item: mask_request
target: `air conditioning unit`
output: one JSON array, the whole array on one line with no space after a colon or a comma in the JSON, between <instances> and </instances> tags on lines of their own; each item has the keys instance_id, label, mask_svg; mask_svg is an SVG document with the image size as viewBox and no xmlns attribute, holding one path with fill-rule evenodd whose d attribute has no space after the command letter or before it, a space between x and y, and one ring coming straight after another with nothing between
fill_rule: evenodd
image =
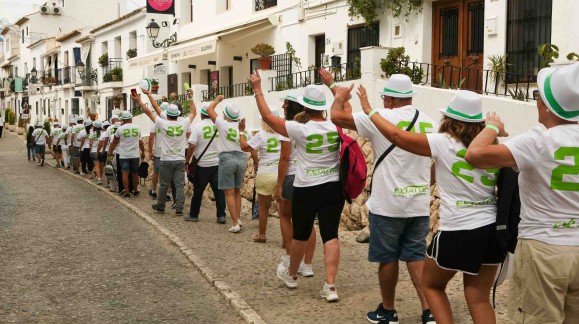
<instances>
[{"instance_id":1,"label":"air conditioning unit","mask_svg":"<svg viewBox=\"0 0 579 324\"><path fill-rule=\"evenodd\" d=\"M44 5L40 7L40 10L41 14L49 14L51 13L51 9L48 5Z\"/></svg>"},{"instance_id":2,"label":"air conditioning unit","mask_svg":"<svg viewBox=\"0 0 579 324\"><path fill-rule=\"evenodd\" d=\"M52 14L56 15L60 15L62 11L62 8L58 6L54 5L52 8Z\"/></svg>"}]
</instances>

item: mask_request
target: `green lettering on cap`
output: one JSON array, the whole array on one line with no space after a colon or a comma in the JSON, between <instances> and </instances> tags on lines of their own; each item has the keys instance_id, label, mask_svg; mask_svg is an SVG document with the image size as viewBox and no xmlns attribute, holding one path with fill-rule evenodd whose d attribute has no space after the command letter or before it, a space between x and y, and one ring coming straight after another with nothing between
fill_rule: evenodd
<instances>
[{"instance_id":1,"label":"green lettering on cap","mask_svg":"<svg viewBox=\"0 0 579 324\"><path fill-rule=\"evenodd\" d=\"M326 104L326 100L320 101L311 100L305 97L303 97L303 101L306 103L316 106L323 106Z\"/></svg>"}]
</instances>

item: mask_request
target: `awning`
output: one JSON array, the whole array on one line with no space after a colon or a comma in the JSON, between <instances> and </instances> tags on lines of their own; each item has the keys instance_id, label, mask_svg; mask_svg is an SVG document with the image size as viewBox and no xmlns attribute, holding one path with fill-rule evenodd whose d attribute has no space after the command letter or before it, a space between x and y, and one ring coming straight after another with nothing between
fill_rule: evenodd
<instances>
[{"instance_id":1,"label":"awning","mask_svg":"<svg viewBox=\"0 0 579 324\"><path fill-rule=\"evenodd\" d=\"M185 44L179 47L172 48L168 52L168 60L173 61L181 60L194 57L213 53L216 51L217 43L217 37L212 37L214 38L201 42L197 42L194 44Z\"/></svg>"},{"instance_id":2,"label":"awning","mask_svg":"<svg viewBox=\"0 0 579 324\"><path fill-rule=\"evenodd\" d=\"M150 54L146 56L133 58L128 60L129 68L130 69L135 69L144 67L148 66L152 66L157 64L162 63L164 54L161 50L161 52L158 52Z\"/></svg>"}]
</instances>

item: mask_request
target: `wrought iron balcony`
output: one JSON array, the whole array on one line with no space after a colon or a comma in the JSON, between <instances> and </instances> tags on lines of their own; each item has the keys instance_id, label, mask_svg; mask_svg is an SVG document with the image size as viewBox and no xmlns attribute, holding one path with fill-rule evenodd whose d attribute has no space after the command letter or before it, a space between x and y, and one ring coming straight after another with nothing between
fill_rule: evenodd
<instances>
[{"instance_id":1,"label":"wrought iron balcony","mask_svg":"<svg viewBox=\"0 0 579 324\"><path fill-rule=\"evenodd\" d=\"M255 0L255 11L259 11L277 6L277 0Z\"/></svg>"}]
</instances>

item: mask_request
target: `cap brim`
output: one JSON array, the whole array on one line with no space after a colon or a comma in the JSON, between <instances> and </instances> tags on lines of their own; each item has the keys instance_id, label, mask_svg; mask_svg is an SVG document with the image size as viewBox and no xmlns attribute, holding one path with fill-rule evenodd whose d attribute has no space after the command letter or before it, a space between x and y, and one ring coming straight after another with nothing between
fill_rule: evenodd
<instances>
[{"instance_id":1,"label":"cap brim","mask_svg":"<svg viewBox=\"0 0 579 324\"><path fill-rule=\"evenodd\" d=\"M400 94L389 92L379 92L381 96L382 95L383 95L396 98L410 98L414 97L414 96L417 92L413 90L414 91L410 94Z\"/></svg>"},{"instance_id":2,"label":"cap brim","mask_svg":"<svg viewBox=\"0 0 579 324\"><path fill-rule=\"evenodd\" d=\"M167 112L168 117L169 116L176 117L182 115L180 113L176 114L174 114Z\"/></svg>"},{"instance_id":3,"label":"cap brim","mask_svg":"<svg viewBox=\"0 0 579 324\"><path fill-rule=\"evenodd\" d=\"M480 119L470 119L455 115L446 111L445 109L439 109L440 113L450 118L461 121L471 123L478 123L483 122L486 120L484 118ZM483 114L484 116L484 111Z\"/></svg>"},{"instance_id":4,"label":"cap brim","mask_svg":"<svg viewBox=\"0 0 579 324\"><path fill-rule=\"evenodd\" d=\"M326 100L326 104L319 106L313 105L305 102L304 99L303 95L301 95L297 97L297 101L296 102L309 109L321 111L328 110L326 109L330 106L329 105Z\"/></svg>"}]
</instances>

